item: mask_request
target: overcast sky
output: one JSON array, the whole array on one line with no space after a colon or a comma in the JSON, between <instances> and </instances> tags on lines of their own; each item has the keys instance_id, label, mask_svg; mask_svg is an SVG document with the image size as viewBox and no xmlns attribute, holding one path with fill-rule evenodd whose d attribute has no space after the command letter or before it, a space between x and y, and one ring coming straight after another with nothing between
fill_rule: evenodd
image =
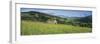
<instances>
[{"instance_id":1,"label":"overcast sky","mask_svg":"<svg viewBox=\"0 0 100 44\"><path fill-rule=\"evenodd\" d=\"M92 15L92 11L88 11L76 10L66 10L54 9L48 9L36 8L21 8L21 12L36 11L46 13L52 15L58 16L69 17L83 17L87 16Z\"/></svg>"}]
</instances>

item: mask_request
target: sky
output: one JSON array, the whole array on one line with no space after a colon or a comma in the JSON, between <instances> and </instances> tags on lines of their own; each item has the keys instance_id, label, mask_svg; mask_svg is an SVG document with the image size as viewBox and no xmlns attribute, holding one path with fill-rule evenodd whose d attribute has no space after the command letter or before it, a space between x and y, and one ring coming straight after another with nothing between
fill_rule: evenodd
<instances>
[{"instance_id":1,"label":"sky","mask_svg":"<svg viewBox=\"0 0 100 44\"><path fill-rule=\"evenodd\" d=\"M21 8L21 12L36 11L46 13L51 15L63 17L83 17L87 16L92 15L92 11L88 11L78 10L68 10L56 9L49 9L37 8Z\"/></svg>"}]
</instances>

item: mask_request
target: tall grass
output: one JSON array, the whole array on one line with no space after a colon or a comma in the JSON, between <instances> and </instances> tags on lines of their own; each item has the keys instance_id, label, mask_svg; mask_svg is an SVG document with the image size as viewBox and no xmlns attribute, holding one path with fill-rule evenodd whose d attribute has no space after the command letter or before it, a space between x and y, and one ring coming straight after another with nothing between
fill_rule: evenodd
<instances>
[{"instance_id":1,"label":"tall grass","mask_svg":"<svg viewBox=\"0 0 100 44\"><path fill-rule=\"evenodd\" d=\"M26 21L21 21L21 35L34 35L47 34L62 34L67 33L65 34L70 33L85 33L92 32L92 29L90 28L84 27L74 26L70 25L58 24L52 24L40 22Z\"/></svg>"}]
</instances>

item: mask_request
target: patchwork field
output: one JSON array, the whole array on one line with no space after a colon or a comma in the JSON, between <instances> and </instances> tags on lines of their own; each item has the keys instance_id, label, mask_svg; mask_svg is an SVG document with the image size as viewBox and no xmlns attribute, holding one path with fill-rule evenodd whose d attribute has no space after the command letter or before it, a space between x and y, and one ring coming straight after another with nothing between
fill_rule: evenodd
<instances>
[{"instance_id":1,"label":"patchwork field","mask_svg":"<svg viewBox=\"0 0 100 44\"><path fill-rule=\"evenodd\" d=\"M74 26L70 25L58 24L52 24L40 22L27 21L23 21L22 19L21 24L21 35L38 35L51 34L63 34L67 33L65 34L72 33L87 33L92 32L92 29L90 28L84 27Z\"/></svg>"}]
</instances>

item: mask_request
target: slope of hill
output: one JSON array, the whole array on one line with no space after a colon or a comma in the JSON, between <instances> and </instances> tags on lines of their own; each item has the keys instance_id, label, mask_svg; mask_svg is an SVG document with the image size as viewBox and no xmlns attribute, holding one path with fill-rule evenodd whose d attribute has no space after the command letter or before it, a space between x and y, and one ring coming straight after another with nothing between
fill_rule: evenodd
<instances>
[{"instance_id":1,"label":"slope of hill","mask_svg":"<svg viewBox=\"0 0 100 44\"><path fill-rule=\"evenodd\" d=\"M58 25L59 24L72 25L77 26L88 27L92 27L92 15L91 15L84 17L65 17L67 18L64 17L56 16L45 13L34 11L31 11L27 12L21 12L21 19L24 20L29 20L33 21L46 22L48 20L57 20Z\"/></svg>"}]
</instances>

